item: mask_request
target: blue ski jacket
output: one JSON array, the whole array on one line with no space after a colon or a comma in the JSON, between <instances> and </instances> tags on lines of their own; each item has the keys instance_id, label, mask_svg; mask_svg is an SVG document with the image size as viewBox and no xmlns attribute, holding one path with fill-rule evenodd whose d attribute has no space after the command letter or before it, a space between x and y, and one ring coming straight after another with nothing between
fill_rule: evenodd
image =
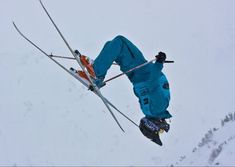
<instances>
[{"instance_id":1,"label":"blue ski jacket","mask_svg":"<svg viewBox=\"0 0 235 167\"><path fill-rule=\"evenodd\" d=\"M162 72L163 64L157 62L155 63L151 63L147 65L133 71L127 74L127 76L132 83L134 92L137 97L138 97L141 109L145 116L149 117L160 118L170 118L171 114L167 110L169 105L170 97L169 83L166 77ZM93 66L97 77L103 80L108 70L111 66L114 61L120 66L120 71L124 72L146 62L147 62L140 50L131 42L126 38L119 35L112 40L107 42L106 43L98 56L95 60Z\"/></svg>"},{"instance_id":2,"label":"blue ski jacket","mask_svg":"<svg viewBox=\"0 0 235 167\"><path fill-rule=\"evenodd\" d=\"M161 71L162 67L163 69L163 64L158 63L156 62L157 63L152 63L146 66L145 70L147 75L145 75L145 79L141 82L133 82L133 87L135 95L139 98L139 100L140 106L143 112L147 117L162 118L170 118L171 116L167 109L169 105L170 99L170 94L169 85L168 81L166 77Z\"/></svg>"}]
</instances>

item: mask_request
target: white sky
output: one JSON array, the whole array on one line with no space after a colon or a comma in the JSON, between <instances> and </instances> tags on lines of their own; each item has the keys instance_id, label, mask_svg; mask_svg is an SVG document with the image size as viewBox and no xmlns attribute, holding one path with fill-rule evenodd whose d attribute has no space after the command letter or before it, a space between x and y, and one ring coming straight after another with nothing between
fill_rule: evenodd
<instances>
[{"instance_id":1,"label":"white sky","mask_svg":"<svg viewBox=\"0 0 235 167\"><path fill-rule=\"evenodd\" d=\"M181 0L175 1L145 0L101 0L97 1L89 0L68 0L60 1L52 0L43 2L73 48L79 49L83 53L95 59L105 42L120 34L125 36L135 43L149 61L159 51L166 51L169 60L175 60L175 64L165 65L164 71L167 75L170 82L172 97L171 104L169 109L173 116L171 132L163 137L165 145L162 149L149 144L147 140L142 139L137 131L126 127L133 126L123 120L127 131L127 135L122 135L108 115L100 112L98 118L92 111L87 115L86 110L106 110L75 81L53 65L36 50L20 37L13 28L12 21L14 20L21 30L34 41L47 51L62 55L69 55L69 53L37 1L27 0L10 0L6 1L0 0L0 20L1 24L0 31L0 74L2 78L0 89L0 163L13 165L18 164L67 164L96 164L100 165L119 164L137 165L142 164L167 164L165 160L173 161L180 156L179 149L183 152L189 151L198 141L208 128L215 126L224 115L235 110L234 98L235 86L234 72L235 34L234 0ZM112 82L103 91L107 97L138 122L142 115L139 109L137 100L132 93L131 86L125 77ZM77 132L70 128L69 138L58 140L58 143L51 146L52 141L49 137L42 141L33 136L28 142L26 137L22 137L19 142L16 137L22 135L19 131L30 125L34 130L25 131L25 135L35 134L35 130L41 130L38 136L48 136L53 132L53 122L63 130L57 134L59 139L63 133L67 134L70 126L81 127ZM81 120L99 121L97 128L102 130L96 131L90 127L97 138L97 145L93 144L89 145L91 141L91 135L87 132L86 127L75 121L77 116ZM24 108L17 109L21 104L33 110L32 122L22 125L22 129L18 129L21 122L27 122L28 117ZM60 114L75 117L66 124L57 118L55 114ZM73 135L74 133L80 133L78 137L83 138L82 130L88 137L79 143ZM88 99L99 106L86 108ZM118 68L113 68L108 75L113 75L119 73ZM25 148L28 151L20 150L16 151L13 142L21 149ZM42 127L39 125L46 119L49 123ZM83 106L82 114L74 110L81 111L77 103ZM82 96L82 100L71 101L78 96ZM83 160L79 160L74 154L80 154ZM41 144L46 148L40 148L33 141ZM134 162L127 157L133 154ZM31 148L27 148L26 143L31 142ZM48 126L52 128L47 131L42 129ZM40 114L41 109L50 111ZM65 156L57 150L64 150ZM89 159L88 154L97 158ZM38 121L38 126L34 125L33 121ZM45 150L49 152L47 156L43 154ZM59 113L53 112L58 107ZM81 147L87 151L77 150ZM12 128L7 120L13 123ZM188 143L185 147L181 148L184 143ZM31 156L27 152L35 152ZM45 119L48 113L50 117ZM98 154L103 153L106 157ZM53 115L56 118L50 119ZM111 128L114 132L109 132ZM145 156L143 152L148 152ZM49 160L45 159L49 155ZM99 119L105 117L105 120Z\"/></svg>"}]
</instances>

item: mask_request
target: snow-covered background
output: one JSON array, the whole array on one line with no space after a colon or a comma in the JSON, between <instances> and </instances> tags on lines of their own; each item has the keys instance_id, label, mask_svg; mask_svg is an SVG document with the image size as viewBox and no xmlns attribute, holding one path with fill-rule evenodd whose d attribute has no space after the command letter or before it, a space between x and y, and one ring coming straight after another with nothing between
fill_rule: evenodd
<instances>
[{"instance_id":1,"label":"snow-covered background","mask_svg":"<svg viewBox=\"0 0 235 167\"><path fill-rule=\"evenodd\" d=\"M221 125L217 127L214 127L208 130L208 131L201 140L198 144L198 145L193 148L191 153L187 155L181 155L178 160L178 161L171 165L172 166L226 166L234 166L235 162L234 156L235 140L234 125L235 127L235 111L234 113L230 113L225 116L226 117L221 120Z\"/></svg>"},{"instance_id":2,"label":"snow-covered background","mask_svg":"<svg viewBox=\"0 0 235 167\"><path fill-rule=\"evenodd\" d=\"M111 165L155 166L162 165L234 165L234 125L233 120L221 127L221 121L227 114L235 112L234 94L235 90L234 67L235 57L235 23L234 0L180 0L174 1L146 0L101 0L97 1L91 0L48 0L43 2L73 48L92 58L96 57L106 41L120 34L125 36L135 43L149 61L159 51L166 51L169 60L174 60L176 64L166 64L164 70L170 82L172 99L169 110L173 115L170 132L161 136L164 146L159 147L142 136L138 129L123 118L118 114L116 114L126 131L125 135L121 132L113 121L102 102L79 83L21 38L13 28L12 21L14 20L21 30L47 52L66 56L70 56L69 52L44 13L37 0L10 0L6 1L0 0L0 23L0 74L1 78L0 87L0 166L35 165L59 166L64 165L94 165L98 166ZM110 83L102 89L104 95L109 99L122 111L138 123L143 115L140 110L138 102L132 91L132 87L125 76ZM212 128L213 136L204 147L200 147L204 136ZM107 78L119 73L119 68L114 66L109 72ZM76 65L72 60L62 61L68 67ZM220 129L213 132L213 128ZM212 155L214 149L218 151Z\"/></svg>"}]
</instances>

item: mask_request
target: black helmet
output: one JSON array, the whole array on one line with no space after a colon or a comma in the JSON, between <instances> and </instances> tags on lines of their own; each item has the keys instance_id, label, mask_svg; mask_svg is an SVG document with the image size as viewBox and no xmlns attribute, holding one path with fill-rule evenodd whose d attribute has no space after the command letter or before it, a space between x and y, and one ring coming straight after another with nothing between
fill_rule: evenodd
<instances>
[{"instance_id":1,"label":"black helmet","mask_svg":"<svg viewBox=\"0 0 235 167\"><path fill-rule=\"evenodd\" d=\"M140 120L139 128L140 130L143 134L145 136L161 146L162 146L162 143L160 139L159 134L163 132L164 131L168 132L170 127L168 123L163 119L160 119L152 118L145 117Z\"/></svg>"}]
</instances>

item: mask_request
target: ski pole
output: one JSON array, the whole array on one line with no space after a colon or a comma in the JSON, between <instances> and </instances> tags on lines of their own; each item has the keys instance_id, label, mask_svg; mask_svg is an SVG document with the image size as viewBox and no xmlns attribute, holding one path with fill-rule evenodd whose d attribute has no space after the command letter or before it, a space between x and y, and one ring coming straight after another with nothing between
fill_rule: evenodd
<instances>
[{"instance_id":1,"label":"ski pole","mask_svg":"<svg viewBox=\"0 0 235 167\"><path fill-rule=\"evenodd\" d=\"M119 77L125 74L127 74L131 72L144 66L151 63L156 60L157 60L157 58L153 58L155 59L148 61L150 62L146 62L135 67L125 72L119 74L115 76L110 78L111 79L107 79L105 82L104 80L104 84L105 84L110 81ZM165 60L164 63L174 63L174 61Z\"/></svg>"},{"instance_id":2,"label":"ski pole","mask_svg":"<svg viewBox=\"0 0 235 167\"><path fill-rule=\"evenodd\" d=\"M57 58L70 59L75 60L75 58L73 57L59 56L51 54L49 56Z\"/></svg>"},{"instance_id":3,"label":"ski pole","mask_svg":"<svg viewBox=\"0 0 235 167\"><path fill-rule=\"evenodd\" d=\"M69 57L63 56L53 55L52 52L49 56L53 58L53 57L57 58L66 59L77 60L73 57ZM112 65L119 65L116 63L112 63Z\"/></svg>"}]
</instances>

